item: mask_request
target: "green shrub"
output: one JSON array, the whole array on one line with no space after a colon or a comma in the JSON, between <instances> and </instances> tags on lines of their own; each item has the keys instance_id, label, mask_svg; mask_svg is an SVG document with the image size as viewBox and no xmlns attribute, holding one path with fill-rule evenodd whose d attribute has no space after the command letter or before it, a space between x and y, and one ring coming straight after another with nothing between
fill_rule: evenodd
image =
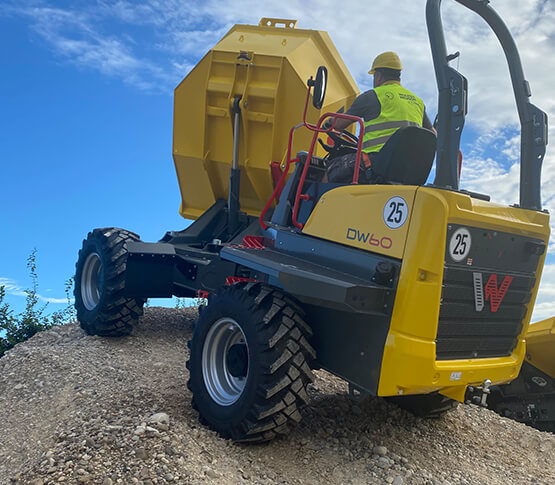
<instances>
[{"instance_id":1,"label":"green shrub","mask_svg":"<svg viewBox=\"0 0 555 485\"><path fill-rule=\"evenodd\" d=\"M0 286L0 333L6 333L0 337L0 358L6 352L17 344L30 338L38 332L69 322L75 318L75 309L71 303L70 294L73 283L73 277L66 281L65 288L68 304L65 309L46 314L48 303L40 306L38 292L38 279L36 263L36 249L34 249L26 261L32 283L30 288L24 290L26 297L25 310L16 315L5 300L6 294L5 286Z\"/></svg>"}]
</instances>

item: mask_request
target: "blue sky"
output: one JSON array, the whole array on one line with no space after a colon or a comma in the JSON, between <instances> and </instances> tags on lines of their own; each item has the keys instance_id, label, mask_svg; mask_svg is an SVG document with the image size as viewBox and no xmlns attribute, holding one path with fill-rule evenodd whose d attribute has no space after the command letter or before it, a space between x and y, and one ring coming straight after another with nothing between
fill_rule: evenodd
<instances>
[{"instance_id":1,"label":"blue sky","mask_svg":"<svg viewBox=\"0 0 555 485\"><path fill-rule=\"evenodd\" d=\"M362 91L370 87L371 79L366 73L373 57L383 50L397 50L404 63L403 83L424 98L431 118L435 117L437 95L424 19L424 0L396 0L394 13L388 0L368 2L344 1L339 11L335 2L307 0L286 2L153 0L144 2L96 0L82 1L0 0L0 172L2 220L0 227L0 283L8 286L8 300L16 309L22 306L21 290L29 284L25 260L35 246L38 250L39 293L55 309L63 307L64 281L73 274L77 252L89 229L116 225L138 232L144 241L157 241L166 230L181 229L188 223L178 215L180 199L171 154L173 88L234 23L257 24L262 16L298 19L299 28L327 30ZM444 21L450 51L461 50L459 69L470 79L469 115L464 135L463 187L491 194L494 201L510 204L518 200L518 122L505 62L497 45L482 20L452 1L444 0ZM555 110L554 80L555 18L553 3L546 0L492 2L513 31L533 94L532 101L553 116ZM537 320L555 314L555 259L551 247L535 316ZM543 201L551 211L555 210L555 161L549 146L543 172Z\"/></svg>"}]
</instances>

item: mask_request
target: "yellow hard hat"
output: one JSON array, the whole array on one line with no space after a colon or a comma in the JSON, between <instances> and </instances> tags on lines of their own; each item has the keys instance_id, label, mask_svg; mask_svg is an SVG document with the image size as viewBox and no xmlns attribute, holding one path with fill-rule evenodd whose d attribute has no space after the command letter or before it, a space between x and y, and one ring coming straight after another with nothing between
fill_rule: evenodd
<instances>
[{"instance_id":1,"label":"yellow hard hat","mask_svg":"<svg viewBox=\"0 0 555 485\"><path fill-rule=\"evenodd\" d=\"M371 68L368 74L374 74L374 70L378 68L386 68L398 70L402 70L402 66L401 61L398 55L395 52L390 51L379 54L374 60Z\"/></svg>"}]
</instances>

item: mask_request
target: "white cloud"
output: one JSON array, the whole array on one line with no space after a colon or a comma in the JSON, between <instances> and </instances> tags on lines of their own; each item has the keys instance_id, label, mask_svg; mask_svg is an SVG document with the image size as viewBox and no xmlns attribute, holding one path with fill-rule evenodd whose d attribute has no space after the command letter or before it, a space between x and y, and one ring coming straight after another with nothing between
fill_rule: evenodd
<instances>
[{"instance_id":1,"label":"white cloud","mask_svg":"<svg viewBox=\"0 0 555 485\"><path fill-rule=\"evenodd\" d=\"M8 278L4 277L0 277L0 286L3 286L5 288L6 294L13 296L20 297L26 297L27 295L26 290L18 284L15 280ZM37 293L37 298L41 301L46 303L59 304L68 304L68 298L62 298L46 297L42 295ZM71 299L70 303L73 303L73 299Z\"/></svg>"},{"instance_id":2,"label":"white cloud","mask_svg":"<svg viewBox=\"0 0 555 485\"><path fill-rule=\"evenodd\" d=\"M54 304L68 304L68 299L66 298L58 298L46 297L39 295L38 295L40 299L46 302ZM69 303L73 303L73 298L72 300L71 298Z\"/></svg>"},{"instance_id":3,"label":"white cloud","mask_svg":"<svg viewBox=\"0 0 555 485\"><path fill-rule=\"evenodd\" d=\"M87 10L65 9L46 6L30 6L23 2L11 7L7 13L22 16L30 20L31 27L59 57L81 68L94 69L107 76L119 78L140 90L155 92L165 91L170 94L169 85L173 84L176 78L163 67L143 56L138 56L134 51L135 39L124 33L105 33L99 24L110 19L100 18L94 9Z\"/></svg>"},{"instance_id":4,"label":"white cloud","mask_svg":"<svg viewBox=\"0 0 555 485\"><path fill-rule=\"evenodd\" d=\"M23 291L15 281L9 278L1 277L0 278L0 286L4 286L6 293L16 296L25 296L25 293Z\"/></svg>"}]
</instances>

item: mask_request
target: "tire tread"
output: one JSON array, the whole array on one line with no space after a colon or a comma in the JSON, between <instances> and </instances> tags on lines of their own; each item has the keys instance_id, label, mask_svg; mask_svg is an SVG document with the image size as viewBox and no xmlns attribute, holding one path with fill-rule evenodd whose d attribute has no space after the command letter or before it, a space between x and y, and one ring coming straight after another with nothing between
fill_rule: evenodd
<instances>
[{"instance_id":1,"label":"tire tread","mask_svg":"<svg viewBox=\"0 0 555 485\"><path fill-rule=\"evenodd\" d=\"M104 269L106 278L101 306L97 311L88 311L81 302L80 291L80 281L75 287L75 296L77 316L81 326L87 334L109 337L117 337L129 335L143 313L144 298L128 298L124 296L127 255L126 244L131 241L140 241L139 235L127 230L116 228L99 228L89 232L88 237L83 242L83 247L80 251L76 267L76 274L80 274L80 267L84 262L86 245L93 239L97 245L97 249L103 253L108 261L108 265Z\"/></svg>"},{"instance_id":2,"label":"tire tread","mask_svg":"<svg viewBox=\"0 0 555 485\"><path fill-rule=\"evenodd\" d=\"M308 342L312 333L308 324L303 320L301 308L281 291L256 282L236 283L220 291L229 292L230 297L242 303L257 320L257 331L264 343L260 360L262 366L261 373L264 377L264 381L256 391L255 399L242 420L236 423L216 424L211 422L210 427L225 437L229 437L238 442L261 442L268 441L288 431L290 425L299 422L302 416L298 410L308 402L307 385L314 380L308 361L315 357L315 352ZM196 379L190 378L193 373L201 370L196 370L193 362L190 358L187 364L191 374L187 385L193 392L193 407L199 411L199 421L208 421L195 397ZM211 304L218 304L218 293L199 317L196 328L202 326L201 321L209 312ZM191 340L189 347L194 347Z\"/></svg>"}]
</instances>

